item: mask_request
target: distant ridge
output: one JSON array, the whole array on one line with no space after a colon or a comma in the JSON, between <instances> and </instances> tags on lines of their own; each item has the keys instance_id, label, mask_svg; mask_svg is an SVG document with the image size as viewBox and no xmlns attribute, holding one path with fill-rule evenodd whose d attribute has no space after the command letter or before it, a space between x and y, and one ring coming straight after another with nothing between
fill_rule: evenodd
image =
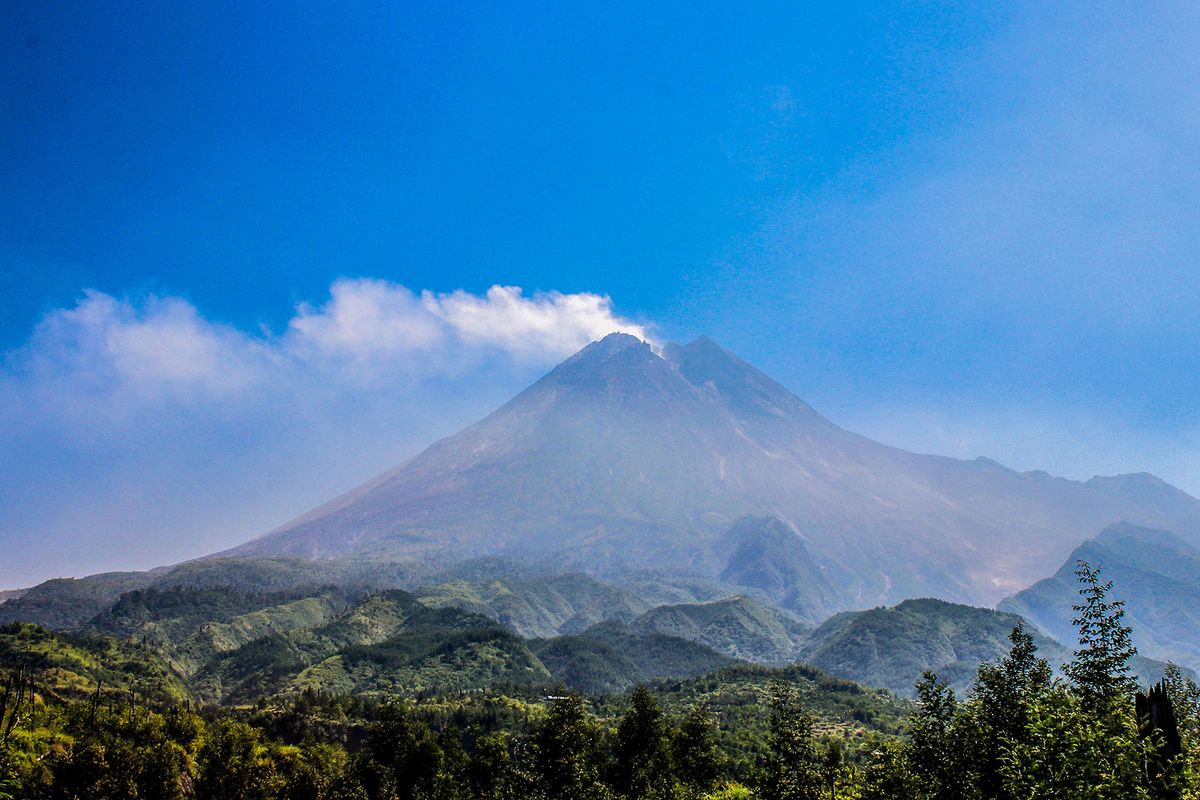
<instances>
[{"instance_id":1,"label":"distant ridge","mask_svg":"<svg viewBox=\"0 0 1200 800\"><path fill-rule=\"evenodd\" d=\"M1081 541L1117 520L1183 531L1200 531L1200 501L1148 475L1095 478L1083 484L1038 473L1019 473L986 459L970 461L910 453L869 440L838 427L772 379L703 336L687 345L666 344L659 353L631 335L613 334L582 349L491 415L358 488L223 555L440 561L495 555L603 576L648 570L713 578L749 573L730 562L727 530L746 515L778 520L786 534L761 542L775 553L795 545L789 560L797 574L824 578L815 596L794 585L801 601L820 604L820 614L923 596L990 605L1050 572Z\"/></svg>"},{"instance_id":2,"label":"distant ridge","mask_svg":"<svg viewBox=\"0 0 1200 800\"><path fill-rule=\"evenodd\" d=\"M1114 580L1114 598L1126 601L1126 623L1133 628L1134 641L1142 655L1161 660L1170 660L1200 671L1200 551L1173 533L1122 523L1110 527L1074 550L1055 573L1000 603L999 609L1022 615L1053 636L1066 641L1072 629L1073 605L1079 601L1074 570L1079 559L1101 567L1105 580Z\"/></svg>"}]
</instances>

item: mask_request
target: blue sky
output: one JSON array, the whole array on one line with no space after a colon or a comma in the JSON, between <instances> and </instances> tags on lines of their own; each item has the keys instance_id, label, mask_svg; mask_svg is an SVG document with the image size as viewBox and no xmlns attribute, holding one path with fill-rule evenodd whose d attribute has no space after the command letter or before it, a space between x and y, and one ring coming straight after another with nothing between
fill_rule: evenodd
<instances>
[{"instance_id":1,"label":"blue sky","mask_svg":"<svg viewBox=\"0 0 1200 800\"><path fill-rule=\"evenodd\" d=\"M1077 476L1147 469L1199 494L1200 312L1200 10L1183 4L1144 5L1135 19L1121 4L755 4L456 4L12 3L0 6L0 401L0 543L17 556L0 565L0 585L178 560L239 542L378 472L488 410L596 332L619 327L666 341L707 333L783 382L837 422L895 445Z\"/></svg>"}]
</instances>

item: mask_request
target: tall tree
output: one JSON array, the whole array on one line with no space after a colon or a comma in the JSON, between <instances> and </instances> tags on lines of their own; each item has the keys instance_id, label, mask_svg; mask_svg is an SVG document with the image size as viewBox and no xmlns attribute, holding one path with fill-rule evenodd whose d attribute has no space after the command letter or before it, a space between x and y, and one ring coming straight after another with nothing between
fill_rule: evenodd
<instances>
[{"instance_id":1,"label":"tall tree","mask_svg":"<svg viewBox=\"0 0 1200 800\"><path fill-rule=\"evenodd\" d=\"M613 787L620 794L632 800L665 798L670 796L673 783L673 770L668 729L661 706L658 701L646 688L638 686L631 695L629 707L618 725L614 747Z\"/></svg>"},{"instance_id":2,"label":"tall tree","mask_svg":"<svg viewBox=\"0 0 1200 800\"><path fill-rule=\"evenodd\" d=\"M535 781L538 789L547 800L595 800L606 796L606 787L601 783L599 773L599 728L584 707L582 699L575 694L555 700L546 717L531 735L531 747Z\"/></svg>"},{"instance_id":3,"label":"tall tree","mask_svg":"<svg viewBox=\"0 0 1200 800\"><path fill-rule=\"evenodd\" d=\"M971 756L975 748L975 733L966 716L959 714L959 705L953 691L932 672L926 671L916 685L918 709L910 720L908 733L911 745L909 755L912 770L923 787L923 794L932 800L963 800L974 796L977 781L972 770Z\"/></svg>"},{"instance_id":4,"label":"tall tree","mask_svg":"<svg viewBox=\"0 0 1200 800\"><path fill-rule=\"evenodd\" d=\"M1183 752L1179 764L1184 785L1190 787L1191 795L1185 794L1190 800L1200 799L1200 686L1174 663L1169 663L1164 671L1163 686L1171 701L1176 718Z\"/></svg>"},{"instance_id":5,"label":"tall tree","mask_svg":"<svg viewBox=\"0 0 1200 800\"><path fill-rule=\"evenodd\" d=\"M778 684L772 687L768 740L768 749L761 782L761 790L764 800L819 800L823 795L824 782L820 770L820 755L813 731L813 718L805 711L792 685Z\"/></svg>"},{"instance_id":6,"label":"tall tree","mask_svg":"<svg viewBox=\"0 0 1200 800\"><path fill-rule=\"evenodd\" d=\"M1030 719L1030 705L1036 697L1049 689L1053 672L1048 663L1037 655L1037 648L1031 635L1022 623L1018 623L1009 635L1011 646L1008 654L998 662L980 664L972 691L971 713L980 735L974 738L978 748L975 758L980 792L983 797L1007 800L1011 797L1005 788L1001 769L1005 758L1013 746L1027 739Z\"/></svg>"},{"instance_id":7,"label":"tall tree","mask_svg":"<svg viewBox=\"0 0 1200 800\"><path fill-rule=\"evenodd\" d=\"M353 767L354 775L372 800L418 800L432 795L441 763L441 751L429 730L422 722L412 720L405 705L399 702L389 702L381 708L378 720L369 727Z\"/></svg>"},{"instance_id":8,"label":"tall tree","mask_svg":"<svg viewBox=\"0 0 1200 800\"><path fill-rule=\"evenodd\" d=\"M515 800L525 796L522 792L523 788L520 775L512 757L507 736L501 731L477 737L467 771L469 782L476 796L482 800Z\"/></svg>"},{"instance_id":9,"label":"tall tree","mask_svg":"<svg viewBox=\"0 0 1200 800\"><path fill-rule=\"evenodd\" d=\"M679 728L675 737L673 751L676 771L681 781L693 796L697 796L709 791L715 783L720 769L719 754L714 733L714 720L697 704L692 706Z\"/></svg>"},{"instance_id":10,"label":"tall tree","mask_svg":"<svg viewBox=\"0 0 1200 800\"><path fill-rule=\"evenodd\" d=\"M206 731L204 744L198 754L199 773L195 793L197 800L224 800L235 797L247 800L268 800L275 796L280 778L261 741L259 731L244 723L223 718Z\"/></svg>"},{"instance_id":11,"label":"tall tree","mask_svg":"<svg viewBox=\"0 0 1200 800\"><path fill-rule=\"evenodd\" d=\"M1073 621L1078 633L1079 646L1072 659L1064 667L1064 671L1071 680L1074 689L1087 706L1103 714L1109 712L1113 704L1130 698L1137 688L1137 680L1130 673L1130 661L1138 653L1132 642L1132 630L1123 623L1124 601L1112 599L1113 581L1102 582L1101 566L1093 567L1085 561L1079 561L1075 573L1080 583L1082 602L1073 606L1076 616Z\"/></svg>"}]
</instances>

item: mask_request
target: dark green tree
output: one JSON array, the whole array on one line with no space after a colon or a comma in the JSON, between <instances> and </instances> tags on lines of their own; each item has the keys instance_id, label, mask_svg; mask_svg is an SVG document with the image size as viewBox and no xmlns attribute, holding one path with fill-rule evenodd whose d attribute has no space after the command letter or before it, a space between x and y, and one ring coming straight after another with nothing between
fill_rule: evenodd
<instances>
[{"instance_id":1,"label":"dark green tree","mask_svg":"<svg viewBox=\"0 0 1200 800\"><path fill-rule=\"evenodd\" d=\"M275 746L271 750L271 757L280 776L281 789L280 796L292 800L328 800L334 793L334 789L344 777L347 765L347 757L343 748L306 741L302 746L292 747Z\"/></svg>"},{"instance_id":2,"label":"dark green tree","mask_svg":"<svg viewBox=\"0 0 1200 800\"><path fill-rule=\"evenodd\" d=\"M1200 797L1200 686L1183 672L1177 664L1169 663L1164 671L1163 686L1171 700L1175 715L1180 736L1182 752L1179 767L1184 785L1192 787L1192 798Z\"/></svg>"},{"instance_id":3,"label":"dark green tree","mask_svg":"<svg viewBox=\"0 0 1200 800\"><path fill-rule=\"evenodd\" d=\"M461 737L458 728L449 726L438 735L436 740L441 754L440 762L433 793L434 800L470 800L472 793L468 778L468 758L462 747Z\"/></svg>"},{"instance_id":4,"label":"dark green tree","mask_svg":"<svg viewBox=\"0 0 1200 800\"><path fill-rule=\"evenodd\" d=\"M889 739L881 741L871 752L860 778L860 797L864 800L913 800L922 796L920 782L917 776L912 772L910 754L911 744Z\"/></svg>"},{"instance_id":5,"label":"dark green tree","mask_svg":"<svg viewBox=\"0 0 1200 800\"><path fill-rule=\"evenodd\" d=\"M646 688L638 686L631 694L629 706L619 723L613 748L612 786L620 795L635 800L666 798L670 795L673 784L673 771L668 728L660 703Z\"/></svg>"},{"instance_id":6,"label":"dark green tree","mask_svg":"<svg viewBox=\"0 0 1200 800\"><path fill-rule=\"evenodd\" d=\"M1001 770L1009 797L1073 797L1118 800L1150 797L1146 766L1155 759L1156 741L1140 732L1132 697L1137 685L1129 671L1130 661L1136 653L1129 628L1123 624L1124 603L1112 599L1112 581L1102 582L1100 569L1080 561L1075 572L1080 581L1082 602L1075 606L1079 647L1064 669L1070 680L1069 687L1052 686L1049 690L1032 693L1025 707L1026 731L1019 741L1009 741Z\"/></svg>"},{"instance_id":7,"label":"dark green tree","mask_svg":"<svg viewBox=\"0 0 1200 800\"><path fill-rule=\"evenodd\" d=\"M526 786L512 756L507 735L501 731L477 737L474 744L474 749L467 768L468 779L473 792L481 800L515 800L527 796Z\"/></svg>"},{"instance_id":8,"label":"dark green tree","mask_svg":"<svg viewBox=\"0 0 1200 800\"><path fill-rule=\"evenodd\" d=\"M836 800L838 786L846 776L847 767L844 742L837 738L831 738L826 742L821 755L821 772L830 800Z\"/></svg>"},{"instance_id":9,"label":"dark green tree","mask_svg":"<svg viewBox=\"0 0 1200 800\"><path fill-rule=\"evenodd\" d=\"M196 800L227 800L234 797L243 800L268 800L275 797L280 786L274 763L269 759L258 731L246 724L225 718L208 727L204 737L204 743L198 754L198 778L195 788Z\"/></svg>"},{"instance_id":10,"label":"dark green tree","mask_svg":"<svg viewBox=\"0 0 1200 800\"><path fill-rule=\"evenodd\" d=\"M918 710L910 720L908 733L910 742L909 757L911 769L922 787L922 795L933 800L962 800L973 797L976 781L971 769L971 756L975 749L975 733L966 716L959 713L959 705L952 690L933 673L927 670L916 684Z\"/></svg>"},{"instance_id":11,"label":"dark green tree","mask_svg":"<svg viewBox=\"0 0 1200 800\"><path fill-rule=\"evenodd\" d=\"M1011 747L1028 739L1031 702L1051 687L1052 671L1048 663L1038 655L1031 633L1019 622L1009 635L1011 646L1009 653L998 662L980 664L972 692L971 714L979 735L972 738L978 747L974 757L980 792L983 797L1007 800L1011 797L1005 788L1001 767Z\"/></svg>"},{"instance_id":12,"label":"dark green tree","mask_svg":"<svg viewBox=\"0 0 1200 800\"><path fill-rule=\"evenodd\" d=\"M575 694L555 700L546 717L536 728L531 736L530 745L534 782L539 794L549 800L593 800L606 797L608 789L600 782L600 732L598 726L584 707L582 699Z\"/></svg>"},{"instance_id":13,"label":"dark green tree","mask_svg":"<svg viewBox=\"0 0 1200 800\"><path fill-rule=\"evenodd\" d=\"M1082 602L1073 606L1077 616L1072 620L1078 632L1079 648L1063 669L1086 707L1095 709L1100 716L1112 712L1113 705L1128 701L1137 688L1137 680L1130 673L1130 661L1138 653L1132 642L1132 630L1123 624L1124 601L1112 599L1112 581L1102 582L1100 566L1094 567L1084 561L1079 561L1075 573L1081 585L1080 592Z\"/></svg>"},{"instance_id":14,"label":"dark green tree","mask_svg":"<svg viewBox=\"0 0 1200 800\"><path fill-rule=\"evenodd\" d=\"M768 743L768 753L762 770L760 792L765 800L819 800L823 795L824 782L820 770L820 756L813 730L814 719L805 711L792 685L776 684L771 691Z\"/></svg>"},{"instance_id":15,"label":"dark green tree","mask_svg":"<svg viewBox=\"0 0 1200 800\"><path fill-rule=\"evenodd\" d=\"M674 736L673 747L674 762L679 779L693 796L698 796L709 791L715 785L720 769L720 755L716 743L713 719L698 705L693 705Z\"/></svg>"},{"instance_id":16,"label":"dark green tree","mask_svg":"<svg viewBox=\"0 0 1200 800\"><path fill-rule=\"evenodd\" d=\"M381 707L379 719L369 727L362 746L352 767L353 774L371 800L422 800L433 797L435 783L441 764L441 751L429 730L423 723L412 720L405 705L398 702L391 702Z\"/></svg>"}]
</instances>

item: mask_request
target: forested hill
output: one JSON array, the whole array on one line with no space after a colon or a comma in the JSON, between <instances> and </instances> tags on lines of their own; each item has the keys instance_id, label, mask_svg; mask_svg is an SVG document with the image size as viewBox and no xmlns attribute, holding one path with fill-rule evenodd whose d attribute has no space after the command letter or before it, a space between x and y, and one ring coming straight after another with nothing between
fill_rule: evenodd
<instances>
[{"instance_id":1,"label":"forested hill","mask_svg":"<svg viewBox=\"0 0 1200 800\"><path fill-rule=\"evenodd\" d=\"M925 671L932 671L960 693L970 689L980 663L997 661L1010 648L1010 634L1016 625L1026 624L1018 615L929 599L907 600L893 607L838 614L810 633L798 657L832 674L874 686L885 687L904 697L914 695L914 685ZM1073 649L1033 629L1031 635L1041 654L1057 672L1069 661ZM1139 655L1132 658L1129 665L1142 685L1150 685L1161 679L1167 664ZM1072 641L1075 635L1073 629L1064 633L1064 641ZM1080 601L1076 582L1073 601Z\"/></svg>"},{"instance_id":2,"label":"forested hill","mask_svg":"<svg viewBox=\"0 0 1200 800\"><path fill-rule=\"evenodd\" d=\"M1161 660L1171 660L1200 671L1200 551L1175 534L1124 523L1109 527L1093 539L1083 543L1066 559L1056 573L1001 603L999 608L1024 616L1055 638L1068 639L1072 634L1073 605L1078 601L1075 570L1080 560L1103 565L1104 575L1115 582L1117 597L1125 602L1128 617L1134 629L1134 640L1142 654Z\"/></svg>"},{"instance_id":3,"label":"forested hill","mask_svg":"<svg viewBox=\"0 0 1200 800\"><path fill-rule=\"evenodd\" d=\"M16 623L0 630L0 797L38 800L62 797L293 800L496 800L500 798L626 800L677 798L681 800L1000 800L1053 797L1117 800L1182 800L1200 792L1200 687L1174 669L1151 695L1135 695L1130 632L1098 571L1087 568L1077 649L1057 681L1030 634L1016 628L1001 659L980 665L966 697L929 674L918 683L916 705L803 666L729 665L694 677L651 680L632 692L585 695L513 678L521 669L538 667L519 639L486 618L455 609L425 607L405 592L386 592L359 599L328 594L319 624L289 622L279 597L192 597L228 617L217 630L189 618L183 597L194 590L155 590L127 595L104 622L139 641L67 635ZM196 665L207 650L224 666L239 664L251 679L220 684L239 704L196 709L187 695L209 668ZM331 652L346 680L366 682L350 692L291 684L288 657ZM613 621L581 633L633 654L638 651L628 627ZM252 640L269 646L246 649L235 642L251 615L257 624L291 629ZM438 688L432 678L449 659L457 678L474 675L481 683ZM400 678L381 692L373 687L390 675Z\"/></svg>"}]
</instances>

